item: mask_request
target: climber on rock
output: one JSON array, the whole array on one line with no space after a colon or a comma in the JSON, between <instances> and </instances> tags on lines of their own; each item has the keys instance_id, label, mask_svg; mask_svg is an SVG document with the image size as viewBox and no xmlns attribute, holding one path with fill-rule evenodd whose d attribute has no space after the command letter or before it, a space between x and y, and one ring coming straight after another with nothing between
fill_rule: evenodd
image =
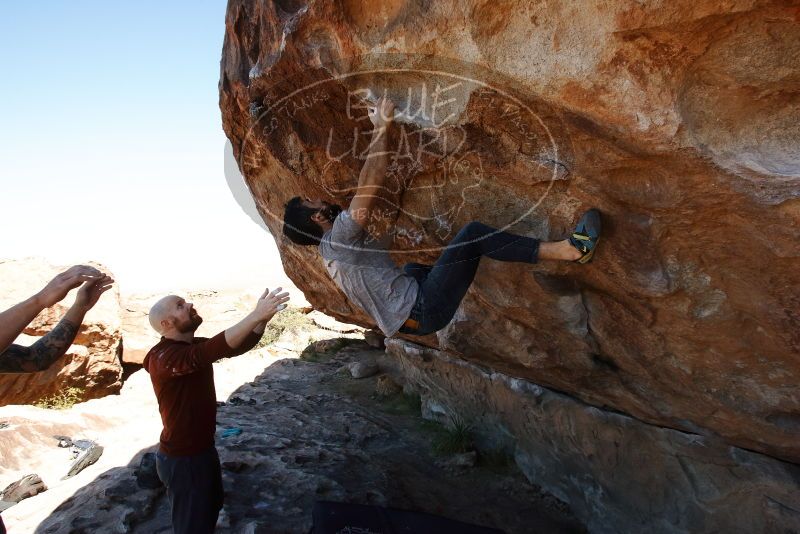
<instances>
[{"instance_id":1,"label":"climber on rock","mask_svg":"<svg viewBox=\"0 0 800 534\"><path fill-rule=\"evenodd\" d=\"M34 295L0 314L0 373L22 373L43 371L64 355L74 341L85 315L98 301L101 295L111 287L114 280L97 269L86 265L76 265L57 275L40 291ZM73 304L58 324L29 347L12 343L15 339L42 310L54 305L66 297L67 292L81 285Z\"/></svg>"},{"instance_id":2,"label":"climber on rock","mask_svg":"<svg viewBox=\"0 0 800 534\"><path fill-rule=\"evenodd\" d=\"M561 241L547 242L498 230L479 222L471 222L461 229L432 267L413 263L400 268L390 259L388 247L391 235L375 236L366 231L378 210L378 200L386 196L385 180L389 157L385 132L391 125L394 115L394 104L383 96L369 117L374 126L369 155L360 172L357 191L348 209L323 201L294 197L285 206L283 233L296 244L318 246L325 266L334 281L347 297L372 317L387 337L398 332L415 335L426 335L444 328L452 319L475 276L481 257L507 262L535 263L541 260L555 260L585 263L591 261L600 238L601 222L599 210L591 209L582 216L570 237Z\"/></svg>"}]
</instances>

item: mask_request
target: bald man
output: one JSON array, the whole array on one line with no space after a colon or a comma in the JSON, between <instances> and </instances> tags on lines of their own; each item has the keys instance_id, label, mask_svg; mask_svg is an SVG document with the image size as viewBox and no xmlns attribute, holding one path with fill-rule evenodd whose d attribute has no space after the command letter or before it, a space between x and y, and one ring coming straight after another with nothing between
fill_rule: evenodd
<instances>
[{"instance_id":1,"label":"bald man","mask_svg":"<svg viewBox=\"0 0 800 534\"><path fill-rule=\"evenodd\" d=\"M261 338L267 323L276 313L285 307L289 297L279 289L265 292L258 300L254 310L239 322L209 339L194 336L203 319L184 298L173 295L162 298L150 310L149 319L151 326L162 335L161 341L148 352L142 364L150 375L158 403L163 425L156 461L158 475L166 487L170 503L174 534L200 534L213 532L223 501L220 462L214 443L216 416L216 397L212 363L217 360L242 354L253 348Z\"/></svg>"}]
</instances>

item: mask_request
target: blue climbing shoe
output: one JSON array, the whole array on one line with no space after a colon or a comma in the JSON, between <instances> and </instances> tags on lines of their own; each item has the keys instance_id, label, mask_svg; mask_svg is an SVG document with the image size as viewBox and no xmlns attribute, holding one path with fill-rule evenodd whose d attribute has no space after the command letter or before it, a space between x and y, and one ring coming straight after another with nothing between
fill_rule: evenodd
<instances>
[{"instance_id":1,"label":"blue climbing shoe","mask_svg":"<svg viewBox=\"0 0 800 534\"><path fill-rule=\"evenodd\" d=\"M574 231L569 238L569 242L583 255L573 262L584 264L591 262L599 242L602 226L600 211L594 208L585 212L577 224Z\"/></svg>"}]
</instances>

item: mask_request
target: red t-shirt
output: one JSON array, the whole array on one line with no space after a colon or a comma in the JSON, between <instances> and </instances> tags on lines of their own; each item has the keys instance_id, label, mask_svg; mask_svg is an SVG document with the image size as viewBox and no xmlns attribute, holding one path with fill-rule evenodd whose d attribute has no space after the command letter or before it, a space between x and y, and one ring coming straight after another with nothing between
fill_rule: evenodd
<instances>
[{"instance_id":1,"label":"red t-shirt","mask_svg":"<svg viewBox=\"0 0 800 534\"><path fill-rule=\"evenodd\" d=\"M164 338L150 350L144 360L143 365L150 376L158 402L163 428L160 438L160 452L170 456L184 456L197 454L213 446L216 423L216 397L212 363L222 358L240 355L255 347L262 335L252 332L237 349L229 347L222 332L211 338L195 338L191 343Z\"/></svg>"}]
</instances>

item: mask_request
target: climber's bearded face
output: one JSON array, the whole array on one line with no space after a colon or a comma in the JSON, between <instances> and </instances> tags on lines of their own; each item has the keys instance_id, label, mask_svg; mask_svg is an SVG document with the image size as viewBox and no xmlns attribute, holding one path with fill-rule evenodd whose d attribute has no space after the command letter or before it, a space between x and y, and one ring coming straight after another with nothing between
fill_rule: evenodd
<instances>
[{"instance_id":1,"label":"climber's bearded face","mask_svg":"<svg viewBox=\"0 0 800 534\"><path fill-rule=\"evenodd\" d=\"M332 204L319 199L314 201L307 199L303 202L304 206L316 209L318 214L322 216L327 221L332 223L343 210L341 206L336 204Z\"/></svg>"}]
</instances>

